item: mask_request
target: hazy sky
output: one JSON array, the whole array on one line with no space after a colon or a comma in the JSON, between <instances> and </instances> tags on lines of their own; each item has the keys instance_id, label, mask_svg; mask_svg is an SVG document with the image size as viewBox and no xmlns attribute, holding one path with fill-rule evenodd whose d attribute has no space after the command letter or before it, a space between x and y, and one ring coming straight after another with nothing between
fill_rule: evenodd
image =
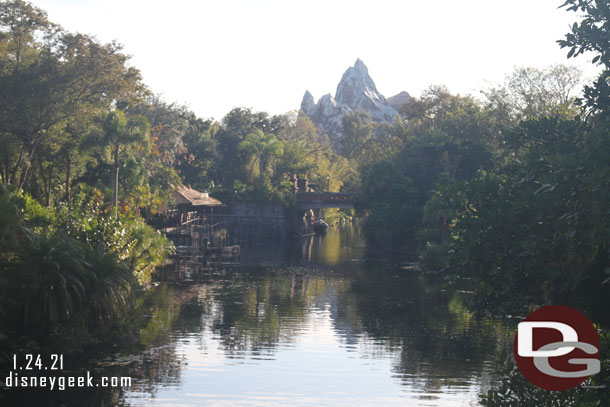
<instances>
[{"instance_id":1,"label":"hazy sky","mask_svg":"<svg viewBox=\"0 0 610 407\"><path fill-rule=\"evenodd\" d=\"M543 67L555 63L567 63L565 50L561 50L555 41L562 38L577 17L575 13L557 9L562 0L437 0L433 1L389 0L364 1L322 0L295 1L286 0L34 0L33 4L47 11L51 20L70 30L91 34L104 42L118 40L132 57L131 63L142 71L145 82L156 93L161 93L167 101L187 104L199 116L221 119L232 107L241 106L276 114L299 108L304 91L309 89L316 100L326 93L334 93L342 74L359 57L364 61L379 91L387 97L404 90L416 96L431 84L446 84L453 93L476 93L489 82L499 82L517 66ZM570 61L592 75L594 71L587 57Z\"/></svg>"}]
</instances>

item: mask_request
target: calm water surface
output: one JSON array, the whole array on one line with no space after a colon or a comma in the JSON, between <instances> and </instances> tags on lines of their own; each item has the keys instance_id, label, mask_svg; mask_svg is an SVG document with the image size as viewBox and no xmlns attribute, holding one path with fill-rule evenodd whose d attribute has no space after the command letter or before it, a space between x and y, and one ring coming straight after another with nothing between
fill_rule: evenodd
<instances>
[{"instance_id":1,"label":"calm water surface","mask_svg":"<svg viewBox=\"0 0 610 407\"><path fill-rule=\"evenodd\" d=\"M119 353L97 362L98 366L119 367L121 372L133 376L132 387L121 395L120 403L134 406L477 406L478 395L496 382L493 374L496 351L508 348L516 321L476 316L465 307L466 294L445 289L443 278L416 272L406 263L384 259L368 259L357 227L332 228L326 237L297 237L278 246L243 248L242 262L255 264L234 270L211 273L204 281L187 284L161 285L155 291L150 320L140 336L147 348L144 353Z\"/></svg>"},{"instance_id":2,"label":"calm water surface","mask_svg":"<svg viewBox=\"0 0 610 407\"><path fill-rule=\"evenodd\" d=\"M84 375L88 369L93 376L131 376L132 384L130 388L58 391L43 389L5 390L0 396L0 404L32 406L252 406L256 407L295 406L477 406L478 395L497 383L493 373L497 351L509 350L518 319L479 317L468 309L468 295L446 287L444 277L416 272L410 263L368 256L358 227L331 228L327 236L296 236L274 243L266 238L257 239L258 243L242 247L241 266L228 270L211 272L197 283L161 284L147 294L140 319L139 348L123 349L120 343L105 356L81 361L68 360L62 375Z\"/></svg>"}]
</instances>

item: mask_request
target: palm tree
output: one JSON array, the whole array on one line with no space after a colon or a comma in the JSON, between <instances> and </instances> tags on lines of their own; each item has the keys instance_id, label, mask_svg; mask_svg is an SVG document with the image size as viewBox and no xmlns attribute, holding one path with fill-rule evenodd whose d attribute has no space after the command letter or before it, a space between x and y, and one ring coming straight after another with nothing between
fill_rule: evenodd
<instances>
[{"instance_id":1,"label":"palm tree","mask_svg":"<svg viewBox=\"0 0 610 407\"><path fill-rule=\"evenodd\" d=\"M119 159L121 147L126 148L133 145L138 145L148 147L150 142L149 137L150 126L145 117L139 115L135 115L127 117L121 110L114 110L99 119L103 132L103 141L104 145L112 146L114 159L114 194L113 205L115 208L115 216L117 213L119 181Z\"/></svg>"},{"instance_id":2,"label":"palm tree","mask_svg":"<svg viewBox=\"0 0 610 407\"><path fill-rule=\"evenodd\" d=\"M134 276L141 285L145 285L149 283L151 275L156 266L162 265L165 259L166 254L174 251L174 246L165 236L151 227L141 220L135 220L130 234L131 244L129 257L125 260Z\"/></svg>"},{"instance_id":3,"label":"palm tree","mask_svg":"<svg viewBox=\"0 0 610 407\"><path fill-rule=\"evenodd\" d=\"M18 309L17 317L24 326L25 330L37 335L44 340L61 325L74 320L80 317L80 311L85 301L85 294L84 253L79 243L59 235L37 235L28 229L24 229L22 242L19 253L19 261L13 265L9 284Z\"/></svg>"},{"instance_id":4,"label":"palm tree","mask_svg":"<svg viewBox=\"0 0 610 407\"><path fill-rule=\"evenodd\" d=\"M257 130L253 133L248 134L240 144L240 150L245 152L258 161L260 182L261 188L264 184L264 176L268 163L273 157L277 157L283 155L283 144L274 134L264 134L262 130Z\"/></svg>"},{"instance_id":5,"label":"palm tree","mask_svg":"<svg viewBox=\"0 0 610 407\"><path fill-rule=\"evenodd\" d=\"M116 315L118 310L126 303L130 290L130 284L133 279L133 276L126 264L122 262L118 259L117 255L111 252L106 252L102 245L95 248L89 248L87 255L87 281L86 288L89 319L89 325L91 329L97 327L98 323L110 319Z\"/></svg>"}]
</instances>

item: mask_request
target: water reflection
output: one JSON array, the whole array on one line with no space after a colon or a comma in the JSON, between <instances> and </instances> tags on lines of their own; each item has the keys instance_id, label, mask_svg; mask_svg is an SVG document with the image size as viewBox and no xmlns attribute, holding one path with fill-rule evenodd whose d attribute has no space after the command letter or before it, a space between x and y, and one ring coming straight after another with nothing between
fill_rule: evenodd
<instances>
[{"instance_id":1,"label":"water reflection","mask_svg":"<svg viewBox=\"0 0 610 407\"><path fill-rule=\"evenodd\" d=\"M494 382L490 373L494 353L499 348L507 348L513 327L495 319L477 318L465 308L461 294L442 290L442 279L366 263L357 263L342 269L305 272L296 268L268 269L224 273L212 276L209 282L189 287L173 287L170 294L180 307L177 318L166 328L170 334L166 343L150 350L160 375L138 379L126 398L129 405L208 405L467 405L477 400L477 394ZM135 377L142 373L131 370Z\"/></svg>"},{"instance_id":2,"label":"water reflection","mask_svg":"<svg viewBox=\"0 0 610 407\"><path fill-rule=\"evenodd\" d=\"M242 247L240 260L242 264L251 265L263 265L276 266L280 264L299 265L304 265L309 267L313 265L330 266L348 263L364 258L367 254L362 229L359 224L348 224L340 227L330 228L327 234L323 236L317 235L309 231L300 232L286 239L274 241L263 233L249 241Z\"/></svg>"},{"instance_id":3,"label":"water reflection","mask_svg":"<svg viewBox=\"0 0 610 407\"><path fill-rule=\"evenodd\" d=\"M213 272L196 284L161 284L148 296L148 311L140 335L143 351L121 351L90 363L96 374L132 376L132 388L105 392L91 405L222 406L348 406L451 406L476 404L479 394L495 382L491 372L496 349L508 349L514 327L513 322L475 316L464 304L464 294L445 289L443 278L405 270L401 265L367 259L357 228L332 230L323 238L315 236L295 237L291 248L272 249L273 256L282 251L281 261L269 261L270 265ZM79 396L64 396L65 405L85 405L72 402Z\"/></svg>"}]
</instances>

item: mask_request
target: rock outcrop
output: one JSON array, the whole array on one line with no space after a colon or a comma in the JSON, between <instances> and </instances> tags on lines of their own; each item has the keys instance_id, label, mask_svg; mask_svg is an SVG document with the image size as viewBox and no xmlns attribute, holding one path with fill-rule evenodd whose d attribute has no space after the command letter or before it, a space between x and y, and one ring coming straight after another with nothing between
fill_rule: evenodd
<instances>
[{"instance_id":1,"label":"rock outcrop","mask_svg":"<svg viewBox=\"0 0 610 407\"><path fill-rule=\"evenodd\" d=\"M408 92L403 91L398 94L387 98L387 102L393 107L398 110L401 106L408 102L411 98L411 97Z\"/></svg>"},{"instance_id":2,"label":"rock outcrop","mask_svg":"<svg viewBox=\"0 0 610 407\"><path fill-rule=\"evenodd\" d=\"M369 114L373 122L382 123L393 123L398 113L395 107L400 105L402 100L410 97L405 91L389 99L400 98L395 106L377 90L374 82L368 72L368 67L358 58L353 67L347 69L337 87L335 98L330 94L323 95L316 104L310 91L306 91L301 104L301 110L311 118L312 122L326 132L332 140L337 140L342 135L342 119L344 115L358 110L365 111Z\"/></svg>"}]
</instances>

